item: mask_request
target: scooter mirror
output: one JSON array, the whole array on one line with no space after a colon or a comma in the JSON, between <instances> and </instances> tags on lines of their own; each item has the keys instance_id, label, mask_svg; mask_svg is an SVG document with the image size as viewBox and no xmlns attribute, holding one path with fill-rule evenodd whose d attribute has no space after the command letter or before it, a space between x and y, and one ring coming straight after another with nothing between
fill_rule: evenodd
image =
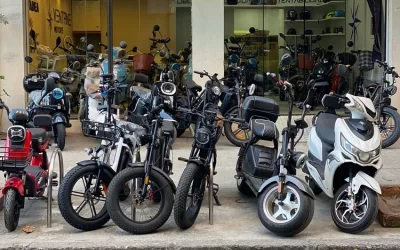
<instances>
[{"instance_id":1,"label":"scooter mirror","mask_svg":"<svg viewBox=\"0 0 400 250\"><path fill-rule=\"evenodd\" d=\"M229 43L229 40L228 39L224 39L225 44L226 43Z\"/></svg>"},{"instance_id":2,"label":"scooter mirror","mask_svg":"<svg viewBox=\"0 0 400 250\"><path fill-rule=\"evenodd\" d=\"M283 33L279 33L279 36L286 41L286 37Z\"/></svg>"},{"instance_id":3,"label":"scooter mirror","mask_svg":"<svg viewBox=\"0 0 400 250\"><path fill-rule=\"evenodd\" d=\"M256 30L255 29L254 27L251 27L249 30L250 33L253 34L254 34Z\"/></svg>"},{"instance_id":4,"label":"scooter mirror","mask_svg":"<svg viewBox=\"0 0 400 250\"><path fill-rule=\"evenodd\" d=\"M27 56L23 59L29 64L33 62L33 61L32 57L28 56Z\"/></svg>"},{"instance_id":5,"label":"scooter mirror","mask_svg":"<svg viewBox=\"0 0 400 250\"><path fill-rule=\"evenodd\" d=\"M80 62L79 61L75 61L73 64L72 68L75 70L78 70L80 67Z\"/></svg>"},{"instance_id":6,"label":"scooter mirror","mask_svg":"<svg viewBox=\"0 0 400 250\"><path fill-rule=\"evenodd\" d=\"M125 41L121 41L120 44L120 48L125 49L127 48L127 42Z\"/></svg>"},{"instance_id":7,"label":"scooter mirror","mask_svg":"<svg viewBox=\"0 0 400 250\"><path fill-rule=\"evenodd\" d=\"M87 47L87 51L92 52L93 52L95 47L94 46L93 44L89 44Z\"/></svg>"},{"instance_id":8,"label":"scooter mirror","mask_svg":"<svg viewBox=\"0 0 400 250\"><path fill-rule=\"evenodd\" d=\"M355 46L354 45L353 41L349 41L347 44L347 46L351 48L351 47Z\"/></svg>"},{"instance_id":9,"label":"scooter mirror","mask_svg":"<svg viewBox=\"0 0 400 250\"><path fill-rule=\"evenodd\" d=\"M158 25L154 25L153 30L155 31L159 31L160 30L160 26Z\"/></svg>"},{"instance_id":10,"label":"scooter mirror","mask_svg":"<svg viewBox=\"0 0 400 250\"><path fill-rule=\"evenodd\" d=\"M333 46L331 45L329 45L328 48L328 50L333 50Z\"/></svg>"},{"instance_id":11,"label":"scooter mirror","mask_svg":"<svg viewBox=\"0 0 400 250\"><path fill-rule=\"evenodd\" d=\"M137 52L138 50L139 49L135 46L134 48L133 46L132 52Z\"/></svg>"}]
</instances>

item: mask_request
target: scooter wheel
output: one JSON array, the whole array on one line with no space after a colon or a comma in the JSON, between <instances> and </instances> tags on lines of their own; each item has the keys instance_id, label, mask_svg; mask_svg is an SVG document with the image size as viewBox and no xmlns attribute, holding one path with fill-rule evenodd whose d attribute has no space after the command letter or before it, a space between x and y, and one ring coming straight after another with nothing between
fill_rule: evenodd
<instances>
[{"instance_id":1,"label":"scooter wheel","mask_svg":"<svg viewBox=\"0 0 400 250\"><path fill-rule=\"evenodd\" d=\"M378 212L378 200L377 195L374 191L362 185L358 192L355 196L355 202L356 208L352 208L353 212L349 213L350 205L348 194L349 183L346 183L337 191L331 204L331 215L334 222L339 229L344 232L354 234L359 233L363 231L369 227L375 220Z\"/></svg>"},{"instance_id":2,"label":"scooter wheel","mask_svg":"<svg viewBox=\"0 0 400 250\"><path fill-rule=\"evenodd\" d=\"M289 183L285 186L284 195L281 205L278 201L278 184L276 183L267 187L262 193L258 200L258 212L259 218L265 227L272 232L278 235L287 237L295 235L303 231L310 223L313 217L314 211L314 200L294 185Z\"/></svg>"},{"instance_id":3,"label":"scooter wheel","mask_svg":"<svg viewBox=\"0 0 400 250\"><path fill-rule=\"evenodd\" d=\"M4 204L4 218L5 226L9 231L13 231L17 228L20 216L20 210L17 198L18 195L16 190L11 188L7 190L5 197Z\"/></svg>"},{"instance_id":4,"label":"scooter wheel","mask_svg":"<svg viewBox=\"0 0 400 250\"><path fill-rule=\"evenodd\" d=\"M56 141L58 146L60 150L64 150L65 146L66 129L64 124L60 123L55 125L57 126L55 127L56 131Z\"/></svg>"}]
</instances>

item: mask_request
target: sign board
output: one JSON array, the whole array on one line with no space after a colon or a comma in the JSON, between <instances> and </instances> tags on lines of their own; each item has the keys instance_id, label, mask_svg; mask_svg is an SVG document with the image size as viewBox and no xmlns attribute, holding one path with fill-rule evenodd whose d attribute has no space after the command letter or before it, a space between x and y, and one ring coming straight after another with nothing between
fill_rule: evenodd
<instances>
[{"instance_id":1,"label":"sign board","mask_svg":"<svg viewBox=\"0 0 400 250\"><path fill-rule=\"evenodd\" d=\"M324 0L277 0L276 2L276 6L288 7L303 6L304 4L309 5L322 5L324 4ZM192 0L176 0L176 7L187 7L191 6L192 2ZM238 2L237 6L250 5L251 5L252 0L238 0ZM261 0L257 0L260 4L258 5L262 5L263 1ZM226 0L224 0L226 6L227 4L227 0ZM264 6L272 6L267 4ZM230 5L233 6L235 5Z\"/></svg>"}]
</instances>

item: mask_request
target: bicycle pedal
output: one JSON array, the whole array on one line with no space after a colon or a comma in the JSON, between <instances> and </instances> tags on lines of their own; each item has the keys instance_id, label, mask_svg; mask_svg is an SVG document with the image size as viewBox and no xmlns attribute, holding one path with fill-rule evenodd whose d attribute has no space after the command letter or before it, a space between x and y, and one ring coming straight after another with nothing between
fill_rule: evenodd
<instances>
[{"instance_id":1,"label":"bicycle pedal","mask_svg":"<svg viewBox=\"0 0 400 250\"><path fill-rule=\"evenodd\" d=\"M57 187L58 185L58 180L52 180L52 185L53 187Z\"/></svg>"}]
</instances>

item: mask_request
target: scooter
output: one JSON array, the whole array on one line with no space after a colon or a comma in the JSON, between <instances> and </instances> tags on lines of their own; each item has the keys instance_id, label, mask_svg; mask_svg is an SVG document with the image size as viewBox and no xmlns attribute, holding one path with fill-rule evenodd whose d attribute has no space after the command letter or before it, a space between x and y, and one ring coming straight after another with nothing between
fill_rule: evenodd
<instances>
[{"instance_id":1,"label":"scooter","mask_svg":"<svg viewBox=\"0 0 400 250\"><path fill-rule=\"evenodd\" d=\"M9 119L12 124L7 131L6 143L5 147L0 147L0 170L4 172L6 180L2 189L2 193L4 196L4 218L5 226L9 231L13 231L17 228L20 216L20 211L24 206L25 197L42 197L48 185L48 180L50 177L48 172L49 166L48 156L46 151L50 144L50 139L47 135L46 130L40 127L52 126L52 116L47 114L35 115L33 118L33 125L38 128L27 128L32 126L29 122L32 117L33 111L28 112L24 109L14 109L10 111L6 104L0 98L0 109L6 109ZM55 80L49 77L45 82L44 94L50 92L55 88ZM54 186L58 186L57 175L53 173L52 180Z\"/></svg>"},{"instance_id":2,"label":"scooter","mask_svg":"<svg viewBox=\"0 0 400 250\"><path fill-rule=\"evenodd\" d=\"M336 226L342 231L348 233L359 233L368 228L376 218L378 211L378 201L377 194L381 194L380 186L374 177L383 166L381 156L381 138L379 129L377 125L377 113L371 100L363 97L358 97L348 94L344 96L333 93L323 96L322 105L327 108L313 117L313 126L309 135L308 144L308 158L303 171L309 175L306 179L316 195L322 191L333 200L331 204L331 215ZM334 110L346 108L351 112L351 118L340 118Z\"/></svg>"},{"instance_id":3,"label":"scooter","mask_svg":"<svg viewBox=\"0 0 400 250\"><path fill-rule=\"evenodd\" d=\"M295 151L295 140L299 132L308 126L304 119L307 105L302 104L297 106L303 109L303 113L300 119L295 120L292 125L292 110L294 105L293 88L289 82L278 82L286 92L289 102L289 109L287 126L282 132L282 144L281 151L278 155L278 143L279 133L275 123L279 115L279 105L273 100L268 98L252 96L246 98L243 104L244 119L249 123L253 135L250 141L242 146L240 150L236 168L237 189L245 195L258 197L258 216L263 225L272 232L281 236L292 236L301 232L308 226L312 219L314 211L314 194L310 187L303 181L296 176L296 168L301 168L305 163L306 154ZM268 147L256 144L258 140L273 141L273 147ZM292 57L287 53L281 60L292 61ZM271 77L274 82L276 77Z\"/></svg>"},{"instance_id":4,"label":"scooter","mask_svg":"<svg viewBox=\"0 0 400 250\"><path fill-rule=\"evenodd\" d=\"M64 150L65 146L66 128L71 127L70 118L70 99L65 90L54 85L54 89L43 92L43 84L47 76L57 83L60 79L60 75L54 71L48 74L44 73L39 73L29 74L23 78L23 86L25 90L29 95L30 102L28 104L28 112L31 112L31 119L38 115L45 114L51 115L52 119L52 124L44 128L48 131L53 131L56 143L61 150ZM32 58L28 56L24 58L27 63L32 63ZM62 73L66 74L67 72Z\"/></svg>"}]
</instances>

